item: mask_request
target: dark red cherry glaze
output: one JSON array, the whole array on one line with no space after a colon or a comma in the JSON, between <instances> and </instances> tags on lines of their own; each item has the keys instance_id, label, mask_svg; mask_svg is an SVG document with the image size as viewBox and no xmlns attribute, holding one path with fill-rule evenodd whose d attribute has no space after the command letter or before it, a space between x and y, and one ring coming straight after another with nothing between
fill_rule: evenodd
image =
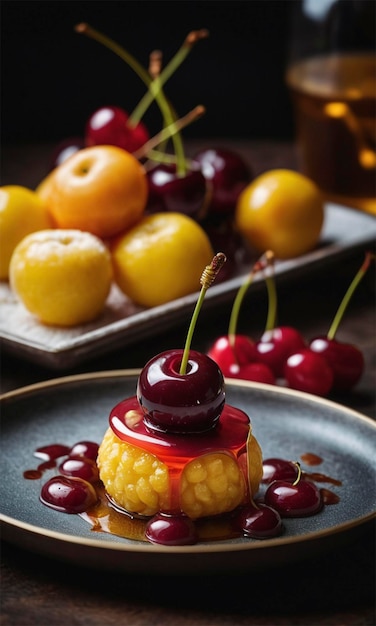
<instances>
[{"instance_id":1,"label":"dark red cherry glaze","mask_svg":"<svg viewBox=\"0 0 376 626\"><path fill-rule=\"evenodd\" d=\"M280 535L284 531L280 514L274 509L264 504L257 504L250 503L241 509L236 518L236 526L242 531L245 536L257 539L264 539Z\"/></svg>"},{"instance_id":2,"label":"dark red cherry glaze","mask_svg":"<svg viewBox=\"0 0 376 626\"><path fill-rule=\"evenodd\" d=\"M149 134L145 126L140 122L134 127L128 126L128 115L124 110L119 107L113 106L106 106L99 109L94 112L87 121L85 129L85 142L86 146L104 145L112 145L117 146L131 153L142 147L149 140Z\"/></svg>"},{"instance_id":3,"label":"dark red cherry glaze","mask_svg":"<svg viewBox=\"0 0 376 626\"><path fill-rule=\"evenodd\" d=\"M193 160L200 164L203 173L206 179L210 182L212 189L211 199L208 207L209 213L224 215L232 213L235 208L237 200L240 194L252 179L253 175L249 166L239 154L233 151L222 148L208 148L200 151L195 155Z\"/></svg>"},{"instance_id":4,"label":"dark red cherry glaze","mask_svg":"<svg viewBox=\"0 0 376 626\"><path fill-rule=\"evenodd\" d=\"M256 343L257 359L269 366L277 378L282 377L284 373L284 367L288 357L292 354L298 352L306 347L306 343L301 335L294 327L282 326L264 332L260 340Z\"/></svg>"},{"instance_id":5,"label":"dark red cherry glaze","mask_svg":"<svg viewBox=\"0 0 376 626\"><path fill-rule=\"evenodd\" d=\"M183 375L179 373L184 351L180 349L166 351L157 355L150 360L142 370L139 377L137 387L137 397L143 412L146 425L153 431L183 433L198 433L213 428L218 420L225 403L225 394L223 374L217 364L205 354L190 350L187 369L187 373Z\"/></svg>"},{"instance_id":6,"label":"dark red cherry glaze","mask_svg":"<svg viewBox=\"0 0 376 626\"><path fill-rule=\"evenodd\" d=\"M195 524L191 519L183 515L171 515L160 513L149 520L146 525L145 534L146 538L152 543L160 544L169 546L182 545L191 545L197 543L198 536Z\"/></svg>"},{"instance_id":7,"label":"dark red cherry glaze","mask_svg":"<svg viewBox=\"0 0 376 626\"><path fill-rule=\"evenodd\" d=\"M364 369L364 358L362 353L357 347L350 344L342 343L334 339L329 339L326 337L317 337L310 342L310 350L324 357L333 372L333 383L332 390L337 391L347 391L354 387L362 376Z\"/></svg>"},{"instance_id":8,"label":"dark red cherry glaze","mask_svg":"<svg viewBox=\"0 0 376 626\"><path fill-rule=\"evenodd\" d=\"M83 457L78 458L74 458L68 457L59 466L59 472L64 476L80 478L91 483L97 482L99 479L98 469L95 461L90 460Z\"/></svg>"},{"instance_id":9,"label":"dark red cherry glaze","mask_svg":"<svg viewBox=\"0 0 376 626\"><path fill-rule=\"evenodd\" d=\"M236 373L239 367L257 360L257 352L254 343L251 338L245 335L237 334L234 339L234 343L232 344L230 337L226 335L219 337L208 351L208 356L214 360L222 370L224 376L229 377Z\"/></svg>"},{"instance_id":10,"label":"dark red cherry glaze","mask_svg":"<svg viewBox=\"0 0 376 626\"><path fill-rule=\"evenodd\" d=\"M290 461L278 458L268 458L263 461L263 472L262 483L269 484L276 480L284 480L293 483L297 479L298 475L298 469L296 464Z\"/></svg>"},{"instance_id":11,"label":"dark red cherry glaze","mask_svg":"<svg viewBox=\"0 0 376 626\"><path fill-rule=\"evenodd\" d=\"M80 513L85 511L97 501L97 495L93 486L88 482L82 479L62 476L60 475L52 478L43 485L40 494L40 499L42 503L58 511L71 514Z\"/></svg>"},{"instance_id":12,"label":"dark red cherry glaze","mask_svg":"<svg viewBox=\"0 0 376 626\"><path fill-rule=\"evenodd\" d=\"M75 444L69 451L69 456L73 458L78 457L84 457L91 460L96 461L98 454L98 449L99 447L97 443L89 441L80 441Z\"/></svg>"},{"instance_id":13,"label":"dark red cherry glaze","mask_svg":"<svg viewBox=\"0 0 376 626\"><path fill-rule=\"evenodd\" d=\"M279 512L282 517L303 517L313 515L320 511L323 505L322 498L319 490L314 483L304 480L300 480L295 484L286 481L276 480L270 484L265 493L264 499L265 503Z\"/></svg>"},{"instance_id":14,"label":"dark red cherry glaze","mask_svg":"<svg viewBox=\"0 0 376 626\"><path fill-rule=\"evenodd\" d=\"M206 180L199 168L194 166L188 170L184 176L178 176L175 164L159 164L147 172L147 176L149 192L146 210L148 213L165 212L179 212L197 220L201 220L204 216L207 210L208 188Z\"/></svg>"},{"instance_id":15,"label":"dark red cherry glaze","mask_svg":"<svg viewBox=\"0 0 376 626\"><path fill-rule=\"evenodd\" d=\"M332 388L333 380L334 376L332 370L323 356L307 348L292 355L287 359L284 370L284 375L288 386L294 389L322 396L326 396Z\"/></svg>"}]
</instances>

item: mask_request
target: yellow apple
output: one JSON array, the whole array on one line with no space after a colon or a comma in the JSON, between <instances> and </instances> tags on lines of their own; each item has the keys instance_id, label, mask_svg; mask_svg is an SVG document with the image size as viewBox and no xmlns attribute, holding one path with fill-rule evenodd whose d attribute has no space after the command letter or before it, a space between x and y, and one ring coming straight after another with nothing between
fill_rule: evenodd
<instances>
[{"instance_id":1,"label":"yellow apple","mask_svg":"<svg viewBox=\"0 0 376 626\"><path fill-rule=\"evenodd\" d=\"M9 185L0 188L0 280L7 280L9 275L9 265L11 257L16 246L25 236L33 232L52 227L52 220L42 199L33 191L25 187L16 185Z\"/></svg>"},{"instance_id":2,"label":"yellow apple","mask_svg":"<svg viewBox=\"0 0 376 626\"><path fill-rule=\"evenodd\" d=\"M57 227L65 229L79 229L103 238L109 238L131 228L142 216L146 205L148 193L148 186L145 171L140 162L131 154L116 146L100 145L78 151L51 172L38 187L38 192L45 201Z\"/></svg>"},{"instance_id":3,"label":"yellow apple","mask_svg":"<svg viewBox=\"0 0 376 626\"><path fill-rule=\"evenodd\" d=\"M49 229L29 234L16 246L10 262L10 285L28 311L34 315L44 324L69 327L94 320L102 312L111 287L113 273L110 254L102 240L92 234L78 230Z\"/></svg>"},{"instance_id":4,"label":"yellow apple","mask_svg":"<svg viewBox=\"0 0 376 626\"><path fill-rule=\"evenodd\" d=\"M269 249L274 252L275 257L282 259L293 258L308 252L318 243L324 220L324 206L322 194L315 183L305 176L295 171L284 169L276 169L265 172L253 180L243 191L238 198L235 214L235 223L238 230L251 247L260 253Z\"/></svg>"},{"instance_id":5,"label":"yellow apple","mask_svg":"<svg viewBox=\"0 0 376 626\"><path fill-rule=\"evenodd\" d=\"M200 280L203 269L212 261L214 253L209 239L202 227L193 219L180 213L161 212L146 216L130 230L113 241L111 248L114 270L114 278L121 290L137 304L147 307L157 306L200 290Z\"/></svg>"}]
</instances>

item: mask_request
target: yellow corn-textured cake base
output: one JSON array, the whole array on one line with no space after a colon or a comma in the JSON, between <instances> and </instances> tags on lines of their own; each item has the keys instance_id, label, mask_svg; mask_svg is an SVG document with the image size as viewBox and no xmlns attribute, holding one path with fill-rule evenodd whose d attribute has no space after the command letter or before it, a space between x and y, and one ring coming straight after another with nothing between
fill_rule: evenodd
<instances>
[{"instance_id":1,"label":"yellow corn-textured cake base","mask_svg":"<svg viewBox=\"0 0 376 626\"><path fill-rule=\"evenodd\" d=\"M134 445L121 441L109 427L99 448L98 459L99 475L109 496L119 505L130 512L150 517L161 510L168 510L170 505L170 481L168 467L155 456ZM243 472L232 455L224 451L205 454L189 462L182 472L180 488L180 508L188 516L193 519L225 513L234 509L243 502L246 494L246 486ZM248 462L249 486L253 495L257 492L262 476L262 453L257 441L253 436L248 443Z\"/></svg>"}]
</instances>

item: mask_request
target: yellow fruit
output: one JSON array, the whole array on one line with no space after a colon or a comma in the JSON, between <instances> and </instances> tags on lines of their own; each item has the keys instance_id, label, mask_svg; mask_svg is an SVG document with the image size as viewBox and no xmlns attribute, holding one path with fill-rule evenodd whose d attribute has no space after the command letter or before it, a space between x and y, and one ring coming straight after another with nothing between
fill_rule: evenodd
<instances>
[{"instance_id":1,"label":"yellow fruit","mask_svg":"<svg viewBox=\"0 0 376 626\"><path fill-rule=\"evenodd\" d=\"M39 230L47 229L52 227L52 221L44 203L40 197L33 191L25 187L16 185L9 185L0 188L0 280L7 280L9 276L9 265L11 257L16 246L26 235Z\"/></svg>"},{"instance_id":2,"label":"yellow fruit","mask_svg":"<svg viewBox=\"0 0 376 626\"><path fill-rule=\"evenodd\" d=\"M200 290L200 278L205 266L211 262L214 255L210 240L200 225L191 218L179 213L166 213L153 214L145 217L131 229L116 239L111 248L115 280L122 291L137 304L147 307L157 306Z\"/></svg>"},{"instance_id":3,"label":"yellow fruit","mask_svg":"<svg viewBox=\"0 0 376 626\"><path fill-rule=\"evenodd\" d=\"M193 519L220 514L234 510L247 496L247 487L245 478L248 467L249 485L253 495L257 492L262 476L262 454L257 440L252 436L247 453L242 454L242 462L238 463L232 455L221 451L204 454L188 462L183 469L179 489L179 506L184 513ZM168 510L171 505L171 482L168 466L150 452L121 440L108 428L101 443L98 453L98 465L100 477L107 492L115 502L129 512L149 516L155 515L159 510Z\"/></svg>"},{"instance_id":4,"label":"yellow fruit","mask_svg":"<svg viewBox=\"0 0 376 626\"><path fill-rule=\"evenodd\" d=\"M251 247L261 253L267 250L272 250L277 258L285 259L299 256L314 248L319 239L324 219L324 208L322 196L318 188L311 180L299 173L284 169L270 170L256 178L239 196L235 213L235 223L238 230Z\"/></svg>"},{"instance_id":5,"label":"yellow fruit","mask_svg":"<svg viewBox=\"0 0 376 626\"><path fill-rule=\"evenodd\" d=\"M140 162L131 154L115 146L99 145L78 151L51 172L38 186L37 192L45 201L57 227L65 229L78 229L89 232L101 238L108 238L116 235L133 226L142 216L147 202L148 186L145 171Z\"/></svg>"},{"instance_id":6,"label":"yellow fruit","mask_svg":"<svg viewBox=\"0 0 376 626\"><path fill-rule=\"evenodd\" d=\"M112 278L112 269L110 253L101 240L88 233L76 230L51 229L30 234L19 243L12 256L10 264L10 285L28 311L35 315L42 323L68 327L91 321L101 313L110 290Z\"/></svg>"}]
</instances>

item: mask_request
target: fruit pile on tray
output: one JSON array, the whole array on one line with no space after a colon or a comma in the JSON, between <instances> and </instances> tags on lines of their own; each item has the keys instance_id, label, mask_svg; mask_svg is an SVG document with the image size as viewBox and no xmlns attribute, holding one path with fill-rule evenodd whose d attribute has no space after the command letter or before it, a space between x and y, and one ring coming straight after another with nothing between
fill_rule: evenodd
<instances>
[{"instance_id":1,"label":"fruit pile on tray","mask_svg":"<svg viewBox=\"0 0 376 626\"><path fill-rule=\"evenodd\" d=\"M324 214L322 198L316 186L301 174L288 170L271 170L254 179L250 166L240 155L227 149L209 146L191 157L187 158L182 131L206 112L203 104L179 117L173 106L173 98L164 91L167 81L186 59L191 49L209 34L205 29L190 32L175 55L164 66L161 52L151 52L149 68L145 68L124 48L86 24L79 24L76 31L107 47L125 61L128 70L136 72L143 86L142 96L134 111L129 114L119 106L104 106L93 112L84 128L82 137L65 141L53 150L51 170L34 190L15 185L0 188L0 198L2 206L0 268L1 279L7 281L23 306L43 324L68 328L94 320L102 313L113 283L137 305L143 307L158 306L197 291L202 267L220 250L226 254L227 261L222 280L229 278L236 269L239 249L246 249L254 256L271 248L276 258L296 257L314 248L320 236ZM160 132L151 137L143 121L145 113L153 104L161 117Z\"/></svg>"}]
</instances>

